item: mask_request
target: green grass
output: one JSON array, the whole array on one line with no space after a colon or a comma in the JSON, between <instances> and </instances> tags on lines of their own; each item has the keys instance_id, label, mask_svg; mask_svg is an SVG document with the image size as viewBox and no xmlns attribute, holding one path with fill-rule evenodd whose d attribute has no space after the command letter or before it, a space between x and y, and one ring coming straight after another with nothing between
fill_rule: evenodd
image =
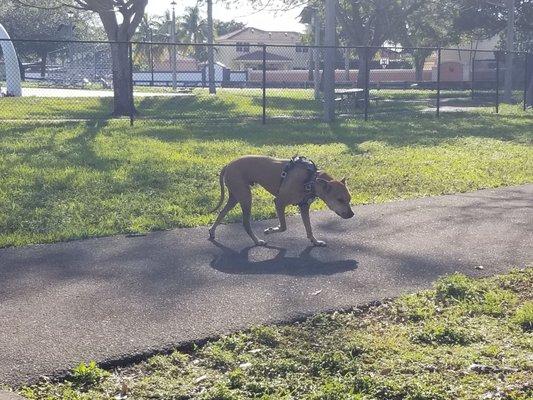
<instances>
[{"instance_id":1,"label":"green grass","mask_svg":"<svg viewBox=\"0 0 533 400\"><path fill-rule=\"evenodd\" d=\"M142 119L158 118L167 119L181 119L203 122L215 119L236 121L245 117L259 118L262 114L262 91L258 89L222 89L214 96L209 95L207 91L202 89L194 89L191 95L167 97L156 96L136 97L135 102L138 111L137 118ZM112 113L113 98L84 97L78 98L56 98L23 97L19 98L0 98L0 120L65 119L107 119ZM311 90L274 89L267 95L268 114L274 116L285 116L318 115L322 107L321 103L315 101Z\"/></svg>"},{"instance_id":2,"label":"green grass","mask_svg":"<svg viewBox=\"0 0 533 400\"><path fill-rule=\"evenodd\" d=\"M217 120L225 120L238 121L244 118L260 118L262 114L262 89L247 89L219 88L216 96L210 96L206 89L193 89L190 95L167 97L156 96L136 97L135 102L138 113L135 118L144 119L173 119L197 122ZM89 119L108 119L112 112L112 98L83 97L79 98L52 98L25 97L21 98L0 98L0 120L25 120L48 119L56 120ZM320 117L322 110L322 102L314 100L313 90L268 88L266 94L266 113L269 118ZM378 102L371 101L369 107L370 116L388 113L416 113L429 107L435 108L436 90L406 90L376 89L370 91L370 96L380 98ZM443 90L441 93L442 105L477 106L476 110L483 112L494 112L494 92L487 91L481 104L477 98L473 103L468 90ZM137 87L135 92L168 92L168 88ZM364 110L360 107L353 111L360 116ZM338 107L341 113L347 112L342 107ZM520 92L515 97L520 98Z\"/></svg>"},{"instance_id":3,"label":"green grass","mask_svg":"<svg viewBox=\"0 0 533 400\"><path fill-rule=\"evenodd\" d=\"M368 308L316 315L301 322L276 326L261 326L219 338L189 351L176 350L166 355L156 355L141 363L110 371L104 371L92 364L78 366L68 379L57 382L43 381L35 386L20 388L20 393L32 400L46 399L95 400L121 398L146 399L201 399L205 400L238 399L286 400L403 399L407 400L488 399L526 400L533 397L531 355L533 348L531 332L522 328L523 310L531 307L533 292L524 289L533 287L533 268L481 280L474 280L459 274L441 278L433 290L408 295ZM514 300L497 315L483 310L486 294L493 292ZM457 297L454 293L463 292L466 283L468 295ZM457 286L458 292L440 290Z\"/></svg>"},{"instance_id":4,"label":"green grass","mask_svg":"<svg viewBox=\"0 0 533 400\"><path fill-rule=\"evenodd\" d=\"M319 166L339 178L347 176L354 204L373 203L533 182L533 114L520 112L517 107L506 106L499 115L483 111L466 115L444 114L439 120L432 115L385 115L368 121L352 120L329 125L315 121L274 120L263 126L256 120L200 124L154 120L141 120L132 128L125 120L108 120L84 122L0 122L0 247L127 233L209 224L215 216L207 212L215 205L219 193L217 176L221 167L234 158L246 154L261 154L287 158L298 153L312 158ZM271 197L261 190L255 189L253 218L267 218L275 215ZM236 221L241 215L235 209L227 220ZM0 113L15 112L9 108L0 107ZM205 100L218 103L224 100L211 97ZM314 208L324 208L323 203L316 202ZM253 102L254 98L240 100ZM56 111L46 108L48 114Z\"/></svg>"}]
</instances>

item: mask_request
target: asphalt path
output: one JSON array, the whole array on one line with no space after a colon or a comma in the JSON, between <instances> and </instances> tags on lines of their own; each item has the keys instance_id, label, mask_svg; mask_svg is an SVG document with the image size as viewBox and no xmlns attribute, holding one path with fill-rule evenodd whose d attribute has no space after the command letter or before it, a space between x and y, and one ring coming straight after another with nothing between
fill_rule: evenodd
<instances>
[{"instance_id":1,"label":"asphalt path","mask_svg":"<svg viewBox=\"0 0 533 400\"><path fill-rule=\"evenodd\" d=\"M40 375L58 375L84 361L95 360L110 365L190 342L242 329L255 324L286 321L323 311L347 308L429 287L438 276L458 271L475 276L502 273L513 267L528 267L532 261L533 185L355 207L356 218L344 221L329 211L312 213L312 219L317 238L329 241L326 248L310 248L298 216L288 218L289 231L267 237L270 247L252 247L240 224L220 226L216 243L209 242L206 227L156 232L140 237L119 236L0 250L0 383L15 385L36 381ZM273 225L271 220L253 223L256 232Z\"/></svg>"}]
</instances>

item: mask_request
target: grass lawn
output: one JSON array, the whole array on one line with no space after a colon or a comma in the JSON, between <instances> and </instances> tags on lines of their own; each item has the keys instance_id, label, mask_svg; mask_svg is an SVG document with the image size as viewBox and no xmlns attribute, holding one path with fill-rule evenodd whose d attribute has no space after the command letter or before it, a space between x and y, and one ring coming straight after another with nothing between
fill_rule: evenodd
<instances>
[{"instance_id":1,"label":"grass lawn","mask_svg":"<svg viewBox=\"0 0 533 400\"><path fill-rule=\"evenodd\" d=\"M194 89L190 94L170 97L152 96L136 97L135 102L139 119L171 119L201 122L216 120L230 120L234 122L247 118L260 118L262 114L262 89L239 89L225 88L219 89L216 96L209 95L206 89ZM20 98L0 98L0 120L75 119L107 119L112 112L112 98L85 97L69 98L57 98L24 97ZM322 110L322 103L314 100L313 90L268 88L266 96L267 117L320 117ZM379 102L370 101L369 115L377 114L382 119L382 114L416 112L429 107L435 107L437 92L433 90L381 90L373 89L370 93L370 98L379 97ZM441 90L442 105L457 104L467 106L476 104L485 106L484 111L494 111L495 92L488 91L483 95L479 90L474 104L470 97L470 90ZM135 92L168 91L168 88L135 87ZM356 109L349 109L350 113L355 112L359 118L363 111L362 105ZM515 92L515 98L520 99L521 93ZM347 110L339 106L339 110L344 114Z\"/></svg>"},{"instance_id":2,"label":"grass lawn","mask_svg":"<svg viewBox=\"0 0 533 400\"><path fill-rule=\"evenodd\" d=\"M45 382L19 390L27 399L68 399L73 400L126 399L184 399L219 400L259 399L266 400L302 399L316 400L398 399L409 400L490 399L524 400L533 398L533 292L533 268L483 280L476 280L457 274L440 279L432 290L405 296L368 308L317 315L301 322L276 326L261 326L223 337L187 351L176 350L169 355L156 355L141 363L112 371L105 371L92 364L78 366L67 380L53 383Z\"/></svg>"},{"instance_id":3,"label":"grass lawn","mask_svg":"<svg viewBox=\"0 0 533 400\"><path fill-rule=\"evenodd\" d=\"M215 205L219 191L217 175L221 167L233 158L246 154L263 154L287 158L298 153L310 157L321 167L338 177L346 176L353 195L353 204L362 204L533 182L533 114L520 111L518 106L504 106L499 116L487 111L465 114L443 114L439 120L434 115L414 114L383 115L367 121L350 120L330 125L310 120L271 120L264 127L256 120L244 120L225 123L191 123L156 120L140 120L132 129L126 120L108 120L85 122L17 122L1 121L2 117L17 110L0 106L0 247L98 236L209 224L215 216L207 212ZM253 211L255 219L275 216L271 196L256 188ZM54 109L48 102L55 99L40 99L45 103L35 110L57 115L67 111L63 108ZM233 105L240 112L243 105L255 100L246 98ZM207 98L212 102L228 107L223 98ZM229 220L236 221L241 217L237 209L229 215ZM153 108L164 114L165 107L155 101ZM31 117L35 111L20 108L19 112ZM72 102L74 110L87 112ZM323 208L323 203L316 202L314 208ZM215 112L217 105L213 106L205 112Z\"/></svg>"}]
</instances>

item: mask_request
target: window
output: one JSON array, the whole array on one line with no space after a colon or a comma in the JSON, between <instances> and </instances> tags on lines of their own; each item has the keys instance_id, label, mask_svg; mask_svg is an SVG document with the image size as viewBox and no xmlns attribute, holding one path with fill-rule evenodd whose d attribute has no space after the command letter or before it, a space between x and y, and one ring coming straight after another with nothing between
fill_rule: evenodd
<instances>
[{"instance_id":1,"label":"window","mask_svg":"<svg viewBox=\"0 0 533 400\"><path fill-rule=\"evenodd\" d=\"M308 47L304 46L296 46L296 52L299 53L308 53Z\"/></svg>"},{"instance_id":2,"label":"window","mask_svg":"<svg viewBox=\"0 0 533 400\"><path fill-rule=\"evenodd\" d=\"M237 42L236 45L236 51L239 52L249 52L250 48L250 44L247 42Z\"/></svg>"}]
</instances>

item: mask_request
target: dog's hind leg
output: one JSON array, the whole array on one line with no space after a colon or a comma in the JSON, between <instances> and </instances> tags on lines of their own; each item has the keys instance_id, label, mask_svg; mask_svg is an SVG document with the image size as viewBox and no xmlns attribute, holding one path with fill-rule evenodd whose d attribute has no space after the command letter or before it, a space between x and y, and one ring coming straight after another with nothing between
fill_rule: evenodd
<instances>
[{"instance_id":1,"label":"dog's hind leg","mask_svg":"<svg viewBox=\"0 0 533 400\"><path fill-rule=\"evenodd\" d=\"M263 246L267 243L264 240L258 239L251 229L250 221L251 213L252 197L250 189L248 188L247 192L243 192L238 200L240 204L242 210L243 224L244 228L247 233L257 246Z\"/></svg>"},{"instance_id":2,"label":"dog's hind leg","mask_svg":"<svg viewBox=\"0 0 533 400\"><path fill-rule=\"evenodd\" d=\"M277 216L279 220L279 226L277 227L271 227L267 228L264 232L266 234L281 232L287 231L286 230L286 223L285 212L286 204L283 203L279 198L275 198L274 201L276 209Z\"/></svg>"},{"instance_id":3,"label":"dog's hind leg","mask_svg":"<svg viewBox=\"0 0 533 400\"><path fill-rule=\"evenodd\" d=\"M223 219L230 210L234 208L237 203L236 199L230 191L226 205L223 208L219 213L216 220L213 224L209 230L209 234L211 240L215 238L215 233L217 226L221 223Z\"/></svg>"}]
</instances>

